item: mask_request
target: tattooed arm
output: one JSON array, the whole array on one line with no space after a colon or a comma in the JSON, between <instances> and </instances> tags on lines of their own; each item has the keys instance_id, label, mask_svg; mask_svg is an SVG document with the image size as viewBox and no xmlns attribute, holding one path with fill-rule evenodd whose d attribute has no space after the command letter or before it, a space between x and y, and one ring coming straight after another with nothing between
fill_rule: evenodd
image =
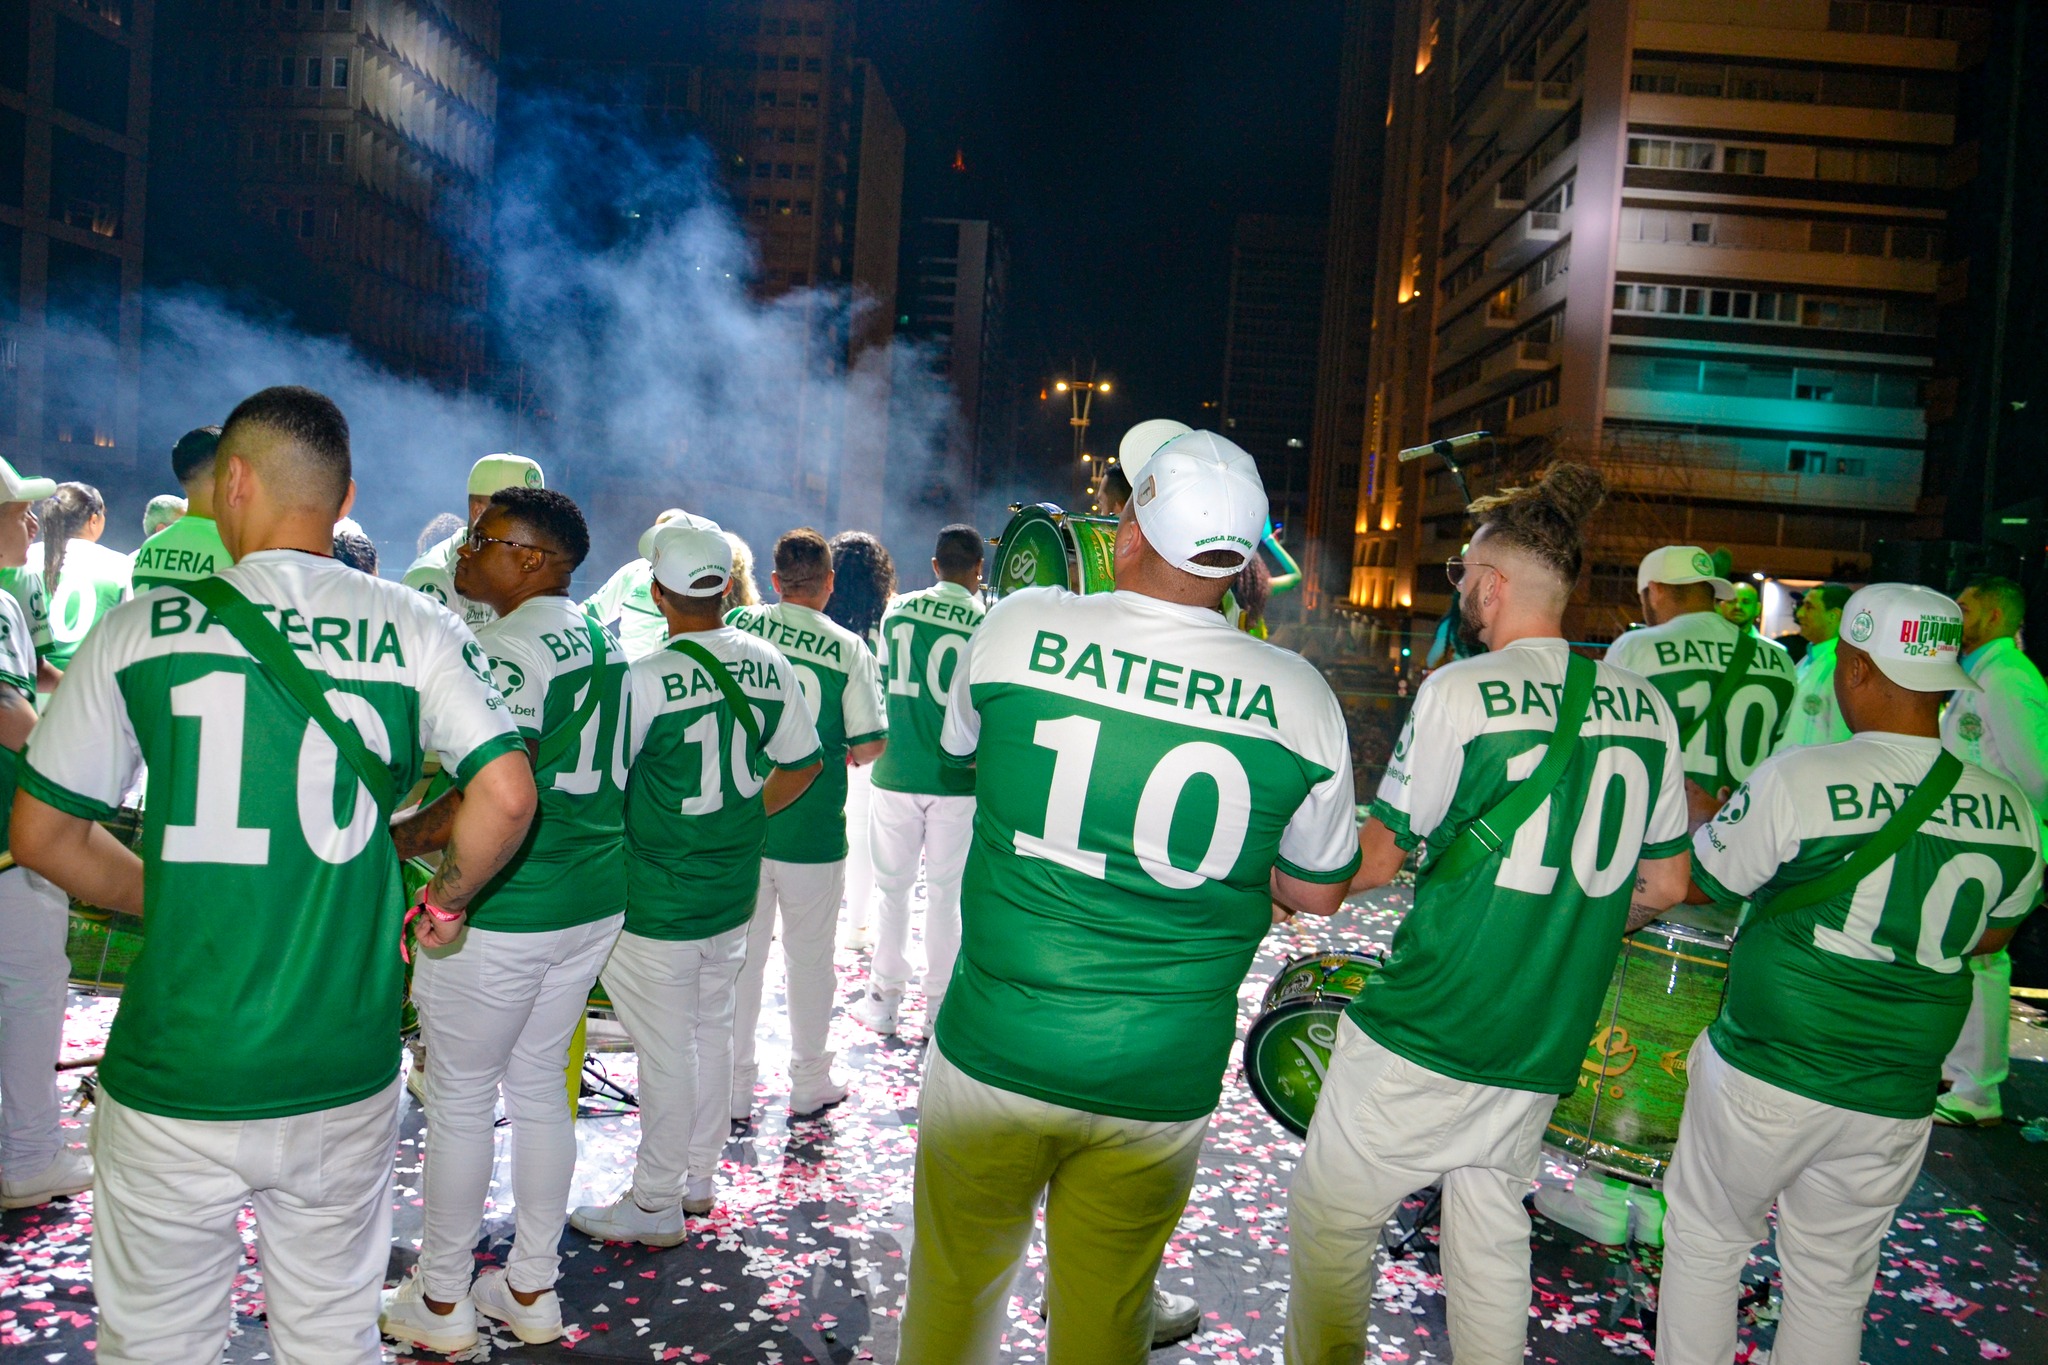
<instances>
[{"instance_id":1,"label":"tattooed arm","mask_svg":"<svg viewBox=\"0 0 2048 1365\"><path fill-rule=\"evenodd\" d=\"M393 821L389 830L400 859L407 859L441 851L446 847L455 828L455 816L464 799L463 790L451 788L432 801ZM538 741L529 738L526 742L530 758L537 762Z\"/></svg>"},{"instance_id":2,"label":"tattooed arm","mask_svg":"<svg viewBox=\"0 0 2048 1365\"><path fill-rule=\"evenodd\" d=\"M1691 855L1688 849L1668 857L1642 860L1639 865L1625 933L1633 933L1655 920L1666 911L1686 898L1690 885Z\"/></svg>"},{"instance_id":3,"label":"tattooed arm","mask_svg":"<svg viewBox=\"0 0 2048 1365\"><path fill-rule=\"evenodd\" d=\"M461 911L520 848L538 802L531 763L527 756L514 752L495 758L472 776L450 818L450 827L440 870L425 890L428 900L443 909ZM419 941L429 949L451 943L463 927L462 920L443 921L421 916Z\"/></svg>"}]
</instances>

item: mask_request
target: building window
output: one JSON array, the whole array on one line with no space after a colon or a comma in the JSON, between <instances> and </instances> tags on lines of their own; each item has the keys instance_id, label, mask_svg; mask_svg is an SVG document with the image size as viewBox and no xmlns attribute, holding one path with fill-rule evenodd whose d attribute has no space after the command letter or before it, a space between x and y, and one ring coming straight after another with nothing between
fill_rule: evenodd
<instances>
[{"instance_id":1,"label":"building window","mask_svg":"<svg viewBox=\"0 0 2048 1365\"><path fill-rule=\"evenodd\" d=\"M352 9L352 0L334 0L334 7L337 12L350 12Z\"/></svg>"},{"instance_id":2,"label":"building window","mask_svg":"<svg viewBox=\"0 0 2048 1365\"><path fill-rule=\"evenodd\" d=\"M1766 174L1767 152L1764 148L1730 146L1723 150L1723 169L1725 173L1762 176Z\"/></svg>"},{"instance_id":3,"label":"building window","mask_svg":"<svg viewBox=\"0 0 2048 1365\"><path fill-rule=\"evenodd\" d=\"M273 214L274 226L281 231L290 231L292 212L289 208L279 207L274 209Z\"/></svg>"},{"instance_id":4,"label":"building window","mask_svg":"<svg viewBox=\"0 0 2048 1365\"><path fill-rule=\"evenodd\" d=\"M1627 164L1638 166L1686 170L1709 171L1714 169L1716 145L1712 143L1655 138L1629 138Z\"/></svg>"},{"instance_id":5,"label":"building window","mask_svg":"<svg viewBox=\"0 0 2048 1365\"><path fill-rule=\"evenodd\" d=\"M1864 477L1867 471L1867 460L1860 457L1837 457L1834 462L1834 473L1839 476Z\"/></svg>"},{"instance_id":6,"label":"building window","mask_svg":"<svg viewBox=\"0 0 2048 1365\"><path fill-rule=\"evenodd\" d=\"M817 57L808 57L803 60L803 70L808 73L822 73L822 60Z\"/></svg>"},{"instance_id":7,"label":"building window","mask_svg":"<svg viewBox=\"0 0 2048 1365\"><path fill-rule=\"evenodd\" d=\"M775 201L775 211L778 216L789 216L792 212L792 205L791 200L784 198Z\"/></svg>"},{"instance_id":8,"label":"building window","mask_svg":"<svg viewBox=\"0 0 2048 1365\"><path fill-rule=\"evenodd\" d=\"M805 91L800 93L798 98L800 107L808 109L817 109L819 105L819 94L815 91Z\"/></svg>"},{"instance_id":9,"label":"building window","mask_svg":"<svg viewBox=\"0 0 2048 1365\"><path fill-rule=\"evenodd\" d=\"M772 164L767 162L756 162L753 168L753 177L759 179L769 179L772 174Z\"/></svg>"},{"instance_id":10,"label":"building window","mask_svg":"<svg viewBox=\"0 0 2048 1365\"><path fill-rule=\"evenodd\" d=\"M795 180L811 180L813 173L813 165L809 163L798 163L795 167Z\"/></svg>"},{"instance_id":11,"label":"building window","mask_svg":"<svg viewBox=\"0 0 2048 1365\"><path fill-rule=\"evenodd\" d=\"M1712 238L1712 226L1711 222L1694 221L1690 226L1690 240L1697 244L1711 244Z\"/></svg>"},{"instance_id":12,"label":"building window","mask_svg":"<svg viewBox=\"0 0 2048 1365\"><path fill-rule=\"evenodd\" d=\"M1821 474L1827 472L1829 457L1828 450L1821 448L1793 446L1788 449L1786 468L1788 472L1797 474L1802 473Z\"/></svg>"},{"instance_id":13,"label":"building window","mask_svg":"<svg viewBox=\"0 0 2048 1365\"><path fill-rule=\"evenodd\" d=\"M319 88L322 84L324 72L324 63L322 58L309 56L306 60L306 87L311 88Z\"/></svg>"},{"instance_id":14,"label":"building window","mask_svg":"<svg viewBox=\"0 0 2048 1365\"><path fill-rule=\"evenodd\" d=\"M754 198L752 202L752 215L758 217L767 217L771 207L771 200L764 198Z\"/></svg>"},{"instance_id":15,"label":"building window","mask_svg":"<svg viewBox=\"0 0 2048 1365\"><path fill-rule=\"evenodd\" d=\"M808 199L795 200L795 216L807 218L812 217L812 201Z\"/></svg>"},{"instance_id":16,"label":"building window","mask_svg":"<svg viewBox=\"0 0 2048 1365\"><path fill-rule=\"evenodd\" d=\"M775 168L775 178L782 179L793 179L793 167L791 163L778 163Z\"/></svg>"},{"instance_id":17,"label":"building window","mask_svg":"<svg viewBox=\"0 0 2048 1365\"><path fill-rule=\"evenodd\" d=\"M293 57L280 58L279 67L279 86L283 88L290 88L295 85L298 65L298 59Z\"/></svg>"},{"instance_id":18,"label":"building window","mask_svg":"<svg viewBox=\"0 0 2048 1365\"><path fill-rule=\"evenodd\" d=\"M333 164L340 164L345 161L346 149L346 141L345 134L341 132L334 132L329 134L328 145L328 161Z\"/></svg>"},{"instance_id":19,"label":"building window","mask_svg":"<svg viewBox=\"0 0 2048 1365\"><path fill-rule=\"evenodd\" d=\"M333 58L332 67L332 79L331 84L338 89L346 89L349 82L349 59L344 57Z\"/></svg>"},{"instance_id":20,"label":"building window","mask_svg":"<svg viewBox=\"0 0 2048 1365\"><path fill-rule=\"evenodd\" d=\"M800 69L799 58L795 55L788 55L782 59L782 70L786 72L796 72Z\"/></svg>"}]
</instances>

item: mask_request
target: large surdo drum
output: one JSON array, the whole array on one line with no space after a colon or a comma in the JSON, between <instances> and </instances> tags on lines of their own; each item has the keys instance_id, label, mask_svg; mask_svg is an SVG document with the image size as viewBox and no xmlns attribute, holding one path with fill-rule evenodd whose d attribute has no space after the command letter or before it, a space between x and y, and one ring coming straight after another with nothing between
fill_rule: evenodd
<instances>
[{"instance_id":1,"label":"large surdo drum","mask_svg":"<svg viewBox=\"0 0 2048 1365\"><path fill-rule=\"evenodd\" d=\"M1023 587L1062 586L1076 593L1098 593L1114 590L1113 552L1118 521L1114 518L1071 514L1050 503L1012 506L1014 515L997 541L992 594L998 599Z\"/></svg>"}]
</instances>

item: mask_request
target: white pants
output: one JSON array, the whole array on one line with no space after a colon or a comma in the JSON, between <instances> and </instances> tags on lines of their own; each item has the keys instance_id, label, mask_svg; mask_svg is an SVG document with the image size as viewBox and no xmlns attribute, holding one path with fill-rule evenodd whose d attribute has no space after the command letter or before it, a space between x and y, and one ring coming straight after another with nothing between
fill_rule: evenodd
<instances>
[{"instance_id":1,"label":"white pants","mask_svg":"<svg viewBox=\"0 0 2048 1365\"><path fill-rule=\"evenodd\" d=\"M230 1330L231 1287L245 1255L236 1220L245 1202L254 1202L272 1357L282 1365L374 1365L380 1358L377 1318L392 1236L390 1187L398 1134L400 1085L396 1082L376 1095L345 1106L275 1119L218 1122L174 1119L131 1109L101 1090L92 1130L96 1175L91 1262L100 1315L97 1358L111 1365L183 1365L219 1359Z\"/></svg>"},{"instance_id":2,"label":"white pants","mask_svg":"<svg viewBox=\"0 0 2048 1365\"><path fill-rule=\"evenodd\" d=\"M412 987L426 1045L427 1092L432 1101L426 1138L420 1266L428 1294L437 1301L458 1302L467 1294L493 1165L495 1112L501 1085L510 1122L512 1192L516 1210L515 1239L506 1265L511 1286L526 1293L550 1289L559 1275L558 1247L578 1149L565 1075L569 1043L624 918L616 914L591 924L559 930L521 933L469 928L451 948L420 955Z\"/></svg>"},{"instance_id":3,"label":"white pants","mask_svg":"<svg viewBox=\"0 0 2048 1365\"><path fill-rule=\"evenodd\" d=\"M1957 1042L1943 1064L1943 1078L1951 1083L1950 1097L1978 1113L2002 1114L2000 1087L2007 1077L2011 1000L2011 962L2008 952L2002 951L1968 958L1973 984L1973 1000Z\"/></svg>"},{"instance_id":4,"label":"white pants","mask_svg":"<svg viewBox=\"0 0 2048 1365\"><path fill-rule=\"evenodd\" d=\"M728 1111L732 1063L735 986L744 962L748 929L743 925L706 939L668 942L622 932L601 975L605 989L637 1051L641 1131L632 1190L641 1207L656 1211L679 1203L690 1175L713 1176L730 1126Z\"/></svg>"},{"instance_id":5,"label":"white pants","mask_svg":"<svg viewBox=\"0 0 2048 1365\"><path fill-rule=\"evenodd\" d=\"M69 908L65 895L41 876L18 867L0 873L0 1168L9 1178L26 1179L42 1172L62 1147L55 1067L60 1054L70 970L66 953Z\"/></svg>"},{"instance_id":6,"label":"white pants","mask_svg":"<svg viewBox=\"0 0 2048 1365\"><path fill-rule=\"evenodd\" d=\"M1530 1220L1523 1203L1539 1168L1541 1136L1558 1096L1459 1081L1422 1067L1380 1046L1347 1017L1341 1023L1289 1202L1292 1273L1284 1354L1290 1365L1349 1365L1364 1358L1379 1244L1384 1225L1410 1193L1442 1181L1441 1250L1451 1346L1459 1365L1502 1365L1523 1360L1530 1301Z\"/></svg>"},{"instance_id":7,"label":"white pants","mask_svg":"<svg viewBox=\"0 0 2048 1365\"><path fill-rule=\"evenodd\" d=\"M1736 1355L1738 1283L1751 1249L1768 1234L1766 1214L1777 1205L1777 1249L1785 1293L1771 1357L1788 1365L1855 1365L1884 1232L1918 1176L1932 1120L1898 1120L1837 1108L1781 1089L1729 1066L1703 1032L1689 1053L1689 1087L1673 1162L1666 1179L1665 1242L1657 1342L1658 1365L1727 1365Z\"/></svg>"},{"instance_id":8,"label":"white pants","mask_svg":"<svg viewBox=\"0 0 2048 1365\"><path fill-rule=\"evenodd\" d=\"M904 793L876 787L873 794L870 837L876 883L880 893L872 973L875 984L885 991L901 990L913 973L908 958L910 898L923 852L928 894L928 910L925 931L927 1017L934 1020L950 979L959 948L961 879L970 845L976 804L973 797Z\"/></svg>"},{"instance_id":9,"label":"white pants","mask_svg":"<svg viewBox=\"0 0 2048 1365\"><path fill-rule=\"evenodd\" d=\"M875 880L870 843L871 806L873 790L872 764L848 765L848 790L845 811L848 845L845 872L846 924L852 929L865 932L872 922L872 903Z\"/></svg>"},{"instance_id":10,"label":"white pants","mask_svg":"<svg viewBox=\"0 0 2048 1365\"><path fill-rule=\"evenodd\" d=\"M846 863L796 863L763 858L755 912L749 924L745 964L739 980L734 1028L735 1085L743 1085L750 1103L756 1065L758 1025L768 956L779 910L792 1044L792 1079L820 1080L831 1064L827 1044L836 983L833 962Z\"/></svg>"}]
</instances>

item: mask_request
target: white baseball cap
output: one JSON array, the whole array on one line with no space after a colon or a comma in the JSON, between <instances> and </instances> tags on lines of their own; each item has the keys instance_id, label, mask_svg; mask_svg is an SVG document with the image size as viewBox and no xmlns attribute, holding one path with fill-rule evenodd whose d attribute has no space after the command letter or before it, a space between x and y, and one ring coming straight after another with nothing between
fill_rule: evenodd
<instances>
[{"instance_id":1,"label":"white baseball cap","mask_svg":"<svg viewBox=\"0 0 2048 1365\"><path fill-rule=\"evenodd\" d=\"M689 515L682 508L672 507L658 514L651 526L640 535L637 544L638 555L643 559L651 560L653 556L653 536L655 531L672 520Z\"/></svg>"},{"instance_id":2,"label":"white baseball cap","mask_svg":"<svg viewBox=\"0 0 2048 1365\"><path fill-rule=\"evenodd\" d=\"M1954 600L1929 588L1903 583L1878 583L1856 590L1842 609L1841 639L1869 655L1880 672L1890 681L1910 691L1929 692L1983 689L1961 668L1962 610Z\"/></svg>"},{"instance_id":3,"label":"white baseball cap","mask_svg":"<svg viewBox=\"0 0 2048 1365\"><path fill-rule=\"evenodd\" d=\"M1148 543L1176 568L1204 578L1234 577L1255 552L1268 515L1268 500L1254 459L1238 446L1213 432L1197 431L1176 438L1148 458L1133 483L1132 509ZM1242 559L1230 566L1198 565L1195 556L1217 550L1237 551Z\"/></svg>"},{"instance_id":4,"label":"white baseball cap","mask_svg":"<svg viewBox=\"0 0 2048 1365\"><path fill-rule=\"evenodd\" d=\"M1715 573L1716 566L1712 555L1696 546L1675 545L1662 547L1647 554L1640 563L1637 580L1639 593L1651 583L1680 585L1705 582L1712 585L1717 600L1725 601L1733 598L1735 592L1730 582Z\"/></svg>"},{"instance_id":5,"label":"white baseball cap","mask_svg":"<svg viewBox=\"0 0 2048 1365\"><path fill-rule=\"evenodd\" d=\"M648 549L654 578L668 591L679 596L713 597L723 595L732 575L732 549L729 541L715 522L682 512L650 532ZM699 580L715 576L716 584L708 587L693 587Z\"/></svg>"},{"instance_id":6,"label":"white baseball cap","mask_svg":"<svg viewBox=\"0 0 2048 1365\"><path fill-rule=\"evenodd\" d=\"M54 495L58 487L56 481L45 477L26 477L20 474L9 461L0 457L0 502L34 502Z\"/></svg>"},{"instance_id":7,"label":"white baseball cap","mask_svg":"<svg viewBox=\"0 0 2048 1365\"><path fill-rule=\"evenodd\" d=\"M1119 445L1118 462L1127 480L1135 490L1137 481L1149 459L1168 443L1191 432L1193 428L1172 419L1148 419L1137 424L1124 435Z\"/></svg>"},{"instance_id":8,"label":"white baseball cap","mask_svg":"<svg viewBox=\"0 0 2048 1365\"><path fill-rule=\"evenodd\" d=\"M545 488L544 478L540 465L531 459L508 453L500 453L486 456L476 461L469 473L467 491L470 497L487 497L504 489L518 487Z\"/></svg>"}]
</instances>

